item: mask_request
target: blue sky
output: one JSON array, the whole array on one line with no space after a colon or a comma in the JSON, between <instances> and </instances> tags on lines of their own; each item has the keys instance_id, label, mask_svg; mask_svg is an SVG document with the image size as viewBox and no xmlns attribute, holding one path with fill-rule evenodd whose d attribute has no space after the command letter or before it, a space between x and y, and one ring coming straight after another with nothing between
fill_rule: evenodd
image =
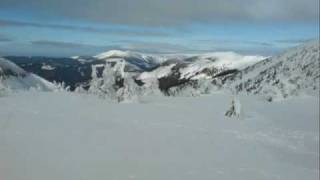
<instances>
[{"instance_id":1,"label":"blue sky","mask_svg":"<svg viewBox=\"0 0 320 180\"><path fill-rule=\"evenodd\" d=\"M226 3L220 0L199 0L200 5L195 6L194 1L188 0L181 7L181 0L172 1L162 1L154 0L155 6L150 8L150 3L144 0L135 0L139 6L127 0L119 0L120 4L110 0L76 1L69 0L61 1L54 1L30 0L27 5L22 1L10 0L1 0L0 5L0 55L56 56L93 55L106 50L115 49L128 50L151 53L197 53L217 51L234 51L245 54L255 54L270 55L308 40L319 38L319 10L313 7L317 5L317 0L307 0L305 7L300 7L299 1L290 1L292 5L291 9L287 9L286 0L274 1L275 5L270 7L264 5L268 1L256 0L257 4L252 4L255 8L250 10L245 6L241 7L238 0L231 0ZM145 10L147 6L151 10Z\"/></svg>"}]
</instances>

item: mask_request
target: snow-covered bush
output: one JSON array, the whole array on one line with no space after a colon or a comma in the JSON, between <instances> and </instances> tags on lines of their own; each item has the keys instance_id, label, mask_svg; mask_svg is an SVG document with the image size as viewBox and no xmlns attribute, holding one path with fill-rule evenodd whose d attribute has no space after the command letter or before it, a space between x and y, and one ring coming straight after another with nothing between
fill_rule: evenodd
<instances>
[{"instance_id":1,"label":"snow-covered bush","mask_svg":"<svg viewBox=\"0 0 320 180\"><path fill-rule=\"evenodd\" d=\"M80 84L80 85L76 87L74 91L75 93L79 93L82 94L87 93L87 91L84 86Z\"/></svg>"},{"instance_id":2,"label":"snow-covered bush","mask_svg":"<svg viewBox=\"0 0 320 180\"><path fill-rule=\"evenodd\" d=\"M63 82L53 82L54 86L54 90L55 92L68 91L66 92L70 91L70 86L68 86Z\"/></svg>"}]
</instances>

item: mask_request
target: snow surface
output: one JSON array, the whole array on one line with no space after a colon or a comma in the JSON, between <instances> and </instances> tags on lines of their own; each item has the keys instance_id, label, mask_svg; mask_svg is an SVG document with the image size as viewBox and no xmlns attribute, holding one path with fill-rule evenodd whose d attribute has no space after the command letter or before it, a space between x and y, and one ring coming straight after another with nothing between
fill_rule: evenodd
<instances>
[{"instance_id":1,"label":"snow surface","mask_svg":"<svg viewBox=\"0 0 320 180\"><path fill-rule=\"evenodd\" d=\"M237 101L241 102L241 113L243 118L230 118L223 116L234 96L224 93L219 93L206 96L190 98L180 97L171 98L161 97L145 97L138 103L115 103L105 100L101 100L94 96L63 92L40 92L29 91L11 94L0 98L0 180L78 180L83 179L98 180L102 179L175 180L213 180L229 180L233 179L242 180L317 180L319 175L319 97L300 97L284 101L269 103L252 96L237 96Z\"/></svg>"}]
</instances>

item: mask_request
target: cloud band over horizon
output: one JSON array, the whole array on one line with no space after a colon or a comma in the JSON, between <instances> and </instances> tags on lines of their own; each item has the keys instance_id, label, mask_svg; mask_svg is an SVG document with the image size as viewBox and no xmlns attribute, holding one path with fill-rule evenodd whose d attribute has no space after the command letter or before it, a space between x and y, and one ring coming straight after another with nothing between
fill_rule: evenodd
<instances>
[{"instance_id":1,"label":"cloud band over horizon","mask_svg":"<svg viewBox=\"0 0 320 180\"><path fill-rule=\"evenodd\" d=\"M319 38L319 0L313 0L227 0L99 0L30 0L26 1L16 0L0 0L0 47L2 53L37 55L42 54L58 55L59 52L65 55L76 53L92 54L104 48L116 48L159 53L192 51L196 52L226 50L257 53L271 53L300 42L301 40ZM83 52L85 48L89 48L87 52ZM46 46L47 50L41 46Z\"/></svg>"}]
</instances>

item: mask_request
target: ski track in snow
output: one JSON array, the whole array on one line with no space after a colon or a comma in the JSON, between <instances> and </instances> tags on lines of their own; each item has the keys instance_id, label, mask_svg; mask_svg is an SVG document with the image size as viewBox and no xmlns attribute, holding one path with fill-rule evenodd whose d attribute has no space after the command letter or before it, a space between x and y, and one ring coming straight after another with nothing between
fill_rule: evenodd
<instances>
[{"instance_id":1,"label":"ski track in snow","mask_svg":"<svg viewBox=\"0 0 320 180\"><path fill-rule=\"evenodd\" d=\"M103 179L176 180L180 179L187 180L199 179L204 180L256 179L275 180L279 179L298 180L304 179L316 180L319 175L319 109L319 97L304 97L271 103L267 103L255 97L245 96L236 97L241 104L241 118L228 118L223 115L229 107L233 96L223 93L219 93L206 96L189 98L185 97L168 98L164 97L146 97L139 103L122 103L118 104L89 95L74 94L63 92L30 92L14 93L0 99L0 180L56 180Z\"/></svg>"}]
</instances>

